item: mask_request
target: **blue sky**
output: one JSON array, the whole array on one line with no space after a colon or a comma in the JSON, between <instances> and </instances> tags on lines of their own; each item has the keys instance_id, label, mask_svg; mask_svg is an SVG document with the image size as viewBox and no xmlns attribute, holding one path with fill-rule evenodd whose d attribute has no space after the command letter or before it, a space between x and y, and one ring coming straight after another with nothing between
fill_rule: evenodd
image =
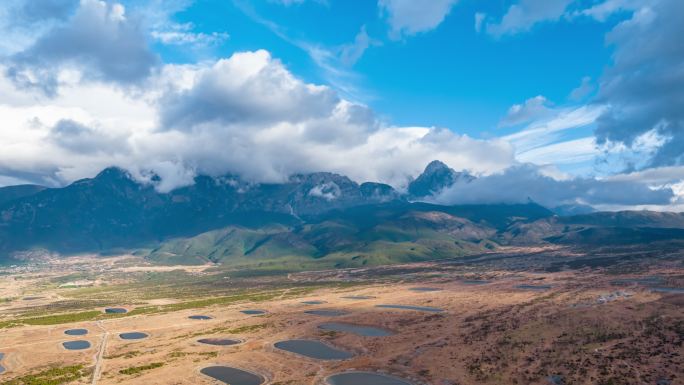
<instances>
[{"instance_id":1,"label":"blue sky","mask_svg":"<svg viewBox=\"0 0 684 385\"><path fill-rule=\"evenodd\" d=\"M333 171L359 181L381 181L402 188L434 158L486 181L510 187L507 181L526 180L502 199L526 201L533 191L548 202L590 204L606 209L635 208L684 209L684 49L678 39L684 32L680 19L684 6L679 0L425 0L134 0L9 0L0 7L0 30L6 38L0 41L0 114L6 126L0 133L0 185L23 183L63 185L112 165L124 167L140 180L150 183L149 175L159 175L157 188L165 191L193 182L194 175L234 173L256 182L279 182L298 172ZM573 192L547 196L539 191ZM614 189L630 194L605 194Z\"/></svg>"},{"instance_id":2,"label":"blue sky","mask_svg":"<svg viewBox=\"0 0 684 385\"><path fill-rule=\"evenodd\" d=\"M267 49L297 75L310 82L335 85L335 79L331 79L302 48L278 36L268 27L255 20L244 9L249 8L260 17L278 26L288 38L331 50L352 42L363 26L375 43L353 64L340 66L340 70L350 72L350 82L358 90L348 95L370 105L379 113L397 125L433 125L451 128L473 136L501 135L511 130L497 129L497 124L510 106L540 94L557 104L567 103L570 92L579 85L586 75L596 80L610 61L611 48L606 46L604 36L621 18L615 17L606 24L590 19L574 22L541 23L528 32L509 36L495 37L475 31L475 13L483 11L499 17L507 8L501 4L467 1L455 5L440 24L431 30L395 39L389 37L391 28L375 1L309 1L285 6L277 2L253 2L200 1L174 16L179 23L194 23L196 31L208 33L222 31L231 35L213 53L218 56L228 56L237 51ZM168 62L184 62L197 60L181 49L160 49L163 56Z\"/></svg>"},{"instance_id":3,"label":"blue sky","mask_svg":"<svg viewBox=\"0 0 684 385\"><path fill-rule=\"evenodd\" d=\"M477 138L503 137L521 129L521 124L503 128L499 123L510 107L542 94L550 105L572 107L583 100L572 100L570 94L587 78L595 82L610 63L612 48L605 43L605 34L630 15L626 12L618 12L602 22L591 18L534 23L526 31L494 36L475 28L475 15L481 13L494 20L501 19L514 2L485 2L471 1L453 2L442 21L422 31L394 36L388 9L373 1L306 1L287 3L276 1L204 1L196 2L171 17L180 24L192 23L194 32L207 34L222 32L231 36L207 51L188 54L187 47L158 45L159 52L166 62L186 63L212 57L228 57L235 52L264 49L283 62L294 74L308 82L330 85L347 98L369 105L381 119L398 126L431 126L442 127ZM312 57L307 47L315 47L334 54L346 46L354 46L357 35L364 30L370 42L353 62L334 60L327 62L343 75L335 74ZM561 170L581 175L604 172L589 162L558 165ZM594 125L586 125L563 133L557 140L569 140L590 136Z\"/></svg>"}]
</instances>

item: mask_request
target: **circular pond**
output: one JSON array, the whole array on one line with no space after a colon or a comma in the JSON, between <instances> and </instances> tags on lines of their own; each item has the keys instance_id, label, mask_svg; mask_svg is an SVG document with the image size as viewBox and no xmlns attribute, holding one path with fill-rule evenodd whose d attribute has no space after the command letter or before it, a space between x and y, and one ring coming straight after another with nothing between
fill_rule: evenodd
<instances>
[{"instance_id":1,"label":"circular pond","mask_svg":"<svg viewBox=\"0 0 684 385\"><path fill-rule=\"evenodd\" d=\"M211 366L199 370L202 374L227 384L234 385L259 385L265 382L265 380L262 376L239 369L227 366Z\"/></svg>"},{"instance_id":2,"label":"circular pond","mask_svg":"<svg viewBox=\"0 0 684 385\"><path fill-rule=\"evenodd\" d=\"M342 297L343 299L358 300L365 300L377 298L373 296L357 295L353 295L355 296L346 296Z\"/></svg>"},{"instance_id":3,"label":"circular pond","mask_svg":"<svg viewBox=\"0 0 684 385\"><path fill-rule=\"evenodd\" d=\"M204 339L199 339L197 342L204 344L219 346L228 346L240 344L242 341L237 339L217 338L202 338Z\"/></svg>"},{"instance_id":4,"label":"circular pond","mask_svg":"<svg viewBox=\"0 0 684 385\"><path fill-rule=\"evenodd\" d=\"M134 340L143 339L148 337L148 334L140 332L126 332L128 333L123 333L119 334L119 338L126 340Z\"/></svg>"},{"instance_id":5,"label":"circular pond","mask_svg":"<svg viewBox=\"0 0 684 385\"><path fill-rule=\"evenodd\" d=\"M239 311L242 313L248 315L259 315L266 314L267 312L263 310L249 309L251 310L245 310Z\"/></svg>"},{"instance_id":6,"label":"circular pond","mask_svg":"<svg viewBox=\"0 0 684 385\"><path fill-rule=\"evenodd\" d=\"M71 341L63 342L62 344L65 349L70 350L84 350L90 348L91 345L90 342L81 340L74 340L76 341Z\"/></svg>"},{"instance_id":7,"label":"circular pond","mask_svg":"<svg viewBox=\"0 0 684 385\"><path fill-rule=\"evenodd\" d=\"M208 320L212 319L212 317L204 315L192 315L188 317L189 319L198 320Z\"/></svg>"},{"instance_id":8,"label":"circular pond","mask_svg":"<svg viewBox=\"0 0 684 385\"><path fill-rule=\"evenodd\" d=\"M341 310L321 309L319 310L315 310L305 311L306 315L307 314L322 316L332 316L330 317L342 316L350 313Z\"/></svg>"},{"instance_id":9,"label":"circular pond","mask_svg":"<svg viewBox=\"0 0 684 385\"><path fill-rule=\"evenodd\" d=\"M123 314L128 312L128 310L124 308L106 308L105 311L105 313L110 314Z\"/></svg>"},{"instance_id":10,"label":"circular pond","mask_svg":"<svg viewBox=\"0 0 684 385\"><path fill-rule=\"evenodd\" d=\"M283 341L280 341L274 344L275 348L297 354L307 357L322 360L341 360L348 359L354 356L352 353L332 347L322 342L314 340L287 340Z\"/></svg>"},{"instance_id":11,"label":"circular pond","mask_svg":"<svg viewBox=\"0 0 684 385\"><path fill-rule=\"evenodd\" d=\"M75 336L79 336L88 334L88 330L86 329L69 329L64 332L67 335Z\"/></svg>"},{"instance_id":12,"label":"circular pond","mask_svg":"<svg viewBox=\"0 0 684 385\"><path fill-rule=\"evenodd\" d=\"M360 371L356 372L348 372L332 375L327 378L327 383L330 385L411 385L411 383L405 380L390 376L371 372L365 372Z\"/></svg>"}]
</instances>

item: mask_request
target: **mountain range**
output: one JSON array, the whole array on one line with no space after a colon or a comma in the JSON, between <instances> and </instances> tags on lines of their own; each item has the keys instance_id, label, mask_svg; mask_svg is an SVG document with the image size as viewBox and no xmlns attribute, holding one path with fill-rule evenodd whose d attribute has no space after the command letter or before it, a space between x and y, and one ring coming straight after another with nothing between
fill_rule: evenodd
<instances>
[{"instance_id":1,"label":"mountain range","mask_svg":"<svg viewBox=\"0 0 684 385\"><path fill-rule=\"evenodd\" d=\"M582 205L550 210L535 203L445 206L427 203L432 195L458 182L469 183L475 177L453 170L440 161L432 161L404 192L382 183L357 183L342 175L324 172L292 175L285 183L250 183L233 174L220 177L197 176L193 184L164 193L157 191L152 183L141 183L121 168L107 168L93 178L80 180L60 189L29 185L0 188L0 261L11 262L25 251L39 249L62 254L89 253L134 252L158 263L243 263L304 264L314 262L329 266L354 266L435 259L479 253L507 245L534 245L547 243L574 245L647 243L684 239L684 215L676 213L636 212L600 213Z\"/></svg>"}]
</instances>

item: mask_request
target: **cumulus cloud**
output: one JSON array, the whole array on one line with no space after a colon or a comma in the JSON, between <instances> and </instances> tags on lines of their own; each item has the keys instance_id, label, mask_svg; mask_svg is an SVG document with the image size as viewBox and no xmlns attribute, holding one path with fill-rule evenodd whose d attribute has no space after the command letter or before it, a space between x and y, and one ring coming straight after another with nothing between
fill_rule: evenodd
<instances>
[{"instance_id":1,"label":"cumulus cloud","mask_svg":"<svg viewBox=\"0 0 684 385\"><path fill-rule=\"evenodd\" d=\"M102 132L75 121L68 119L61 119L51 128L48 139L58 146L72 152L84 154L103 153L107 154L124 153L129 152L127 138L124 136L114 136L108 132Z\"/></svg>"},{"instance_id":2,"label":"cumulus cloud","mask_svg":"<svg viewBox=\"0 0 684 385\"><path fill-rule=\"evenodd\" d=\"M64 20L68 18L78 6L79 0L42 0L40 1L32 1L20 2L13 12L14 20L15 23L28 23L30 24L52 20Z\"/></svg>"},{"instance_id":3,"label":"cumulus cloud","mask_svg":"<svg viewBox=\"0 0 684 385\"><path fill-rule=\"evenodd\" d=\"M432 0L428 2L422 2L411 0L379 0L378 5L382 13L386 14L387 20L390 27L390 37L397 39L403 36L407 36L432 30L439 26L457 2L456 0Z\"/></svg>"},{"instance_id":4,"label":"cumulus cloud","mask_svg":"<svg viewBox=\"0 0 684 385\"><path fill-rule=\"evenodd\" d=\"M495 22L487 23L486 30L490 35L499 36L509 34L514 34L524 32L529 30L535 25L542 22L555 21L563 16L568 6L574 0L520 0L519 2L510 6L499 22Z\"/></svg>"},{"instance_id":5,"label":"cumulus cloud","mask_svg":"<svg viewBox=\"0 0 684 385\"><path fill-rule=\"evenodd\" d=\"M499 123L499 127L507 127L530 122L530 121L543 119L552 115L553 111L548 100L543 95L539 95L532 98L528 99L522 104L516 104L510 107L506 115Z\"/></svg>"},{"instance_id":6,"label":"cumulus cloud","mask_svg":"<svg viewBox=\"0 0 684 385\"><path fill-rule=\"evenodd\" d=\"M18 86L41 89L47 95L55 96L60 80L57 75L60 69L75 68L86 78L117 82L123 84L134 84L149 76L159 59L150 49L139 20L127 17L124 6L118 3L109 3L98 0L82 0L74 15L64 24L55 27L40 37L28 48L13 55L11 59L11 64L7 69L7 74Z\"/></svg>"},{"instance_id":7,"label":"cumulus cloud","mask_svg":"<svg viewBox=\"0 0 684 385\"><path fill-rule=\"evenodd\" d=\"M117 165L128 169L141 180L149 180L149 175L156 174L162 179L156 188L166 191L192 182L192 177L199 173L217 176L232 172L255 182L279 182L299 172L330 171L345 174L358 181L381 181L400 186L419 173L429 161L438 158L458 169L467 169L476 174L488 173L506 168L514 162L512 146L501 139L480 140L435 127L393 127L379 120L369 107L343 99L329 87L306 83L296 77L266 51L236 53L231 57L200 65L165 65L146 82L139 92L129 93L113 85L70 80L62 85L58 96L38 101L25 91L13 89L6 79L0 81L0 90L8 90L0 98L0 111L6 119L6 129L0 133L4 151L0 155L0 175L20 178L19 172L29 172L21 179L56 185L93 175L106 166Z\"/></svg>"},{"instance_id":8,"label":"cumulus cloud","mask_svg":"<svg viewBox=\"0 0 684 385\"><path fill-rule=\"evenodd\" d=\"M684 2L676 0L659 0L641 6L630 18L618 24L607 36L607 42L615 48L613 58L614 64L601 77L597 100L611 106L599 119L596 134L598 143L617 143L630 148L638 146L640 139L647 135L662 139L662 143L642 167L667 166L684 164L684 66L684 47L679 41L684 34L684 26L679 15L684 14Z\"/></svg>"},{"instance_id":9,"label":"cumulus cloud","mask_svg":"<svg viewBox=\"0 0 684 385\"><path fill-rule=\"evenodd\" d=\"M286 122L293 123L329 116L340 102L336 93L328 87L306 84L293 76L278 60L273 60L267 51L261 50L254 52L237 53L229 59L221 59L211 67L200 71L196 82L190 89L174 94L167 95L162 104L162 126L166 128L176 128L191 129L200 125L210 123L227 124L238 123L242 124Z\"/></svg>"},{"instance_id":10,"label":"cumulus cloud","mask_svg":"<svg viewBox=\"0 0 684 385\"><path fill-rule=\"evenodd\" d=\"M531 200L548 207L552 207L564 204L617 205L670 205L677 198L671 188L662 188L654 189L642 183L632 181L610 180L599 180L592 178L579 178L560 180L556 179L537 166L526 164L522 164L508 169L503 172L476 179L469 183L458 183L450 188L443 191L435 198L436 202L444 204L497 203L503 202L512 203L524 203Z\"/></svg>"}]
</instances>

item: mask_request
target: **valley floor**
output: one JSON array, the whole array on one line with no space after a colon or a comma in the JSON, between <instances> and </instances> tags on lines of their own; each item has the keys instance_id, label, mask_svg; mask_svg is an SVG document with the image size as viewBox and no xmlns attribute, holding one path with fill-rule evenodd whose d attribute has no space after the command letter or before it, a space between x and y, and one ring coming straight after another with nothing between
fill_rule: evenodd
<instances>
[{"instance_id":1,"label":"valley floor","mask_svg":"<svg viewBox=\"0 0 684 385\"><path fill-rule=\"evenodd\" d=\"M0 384L211 384L216 382L199 371L210 365L229 365L262 375L270 385L323 385L329 375L354 369L387 373L417 384L684 384L684 294L677 290L662 293L654 288L684 288L682 261L550 272L532 269L498 269L493 265L438 262L362 269L278 274L231 272L215 266L159 268L132 257L102 258L80 257L62 261L50 261L36 268L13 268L0 276L0 353L4 354L0 364L6 371L0 375ZM276 342L290 339L314 339L354 354L352 359L332 361L311 359L274 348ZM394 333L390 336L368 337L319 329L327 321L378 327ZM211 336L242 340L240 344L229 346L204 345L197 340ZM66 351L61 343L71 340L88 340L91 348L79 351ZM431 312L376 307L379 305L416 305L443 310ZM119 333L142 332L149 336L140 340L122 340ZM345 314L337 316L308 314L306 310L341 310ZM75 327L89 330L86 336L67 336L64 332ZM106 307L125 307L129 313L105 315ZM241 310L265 310L265 315L247 315ZM208 320L188 319L193 315L211 316Z\"/></svg>"}]
</instances>

